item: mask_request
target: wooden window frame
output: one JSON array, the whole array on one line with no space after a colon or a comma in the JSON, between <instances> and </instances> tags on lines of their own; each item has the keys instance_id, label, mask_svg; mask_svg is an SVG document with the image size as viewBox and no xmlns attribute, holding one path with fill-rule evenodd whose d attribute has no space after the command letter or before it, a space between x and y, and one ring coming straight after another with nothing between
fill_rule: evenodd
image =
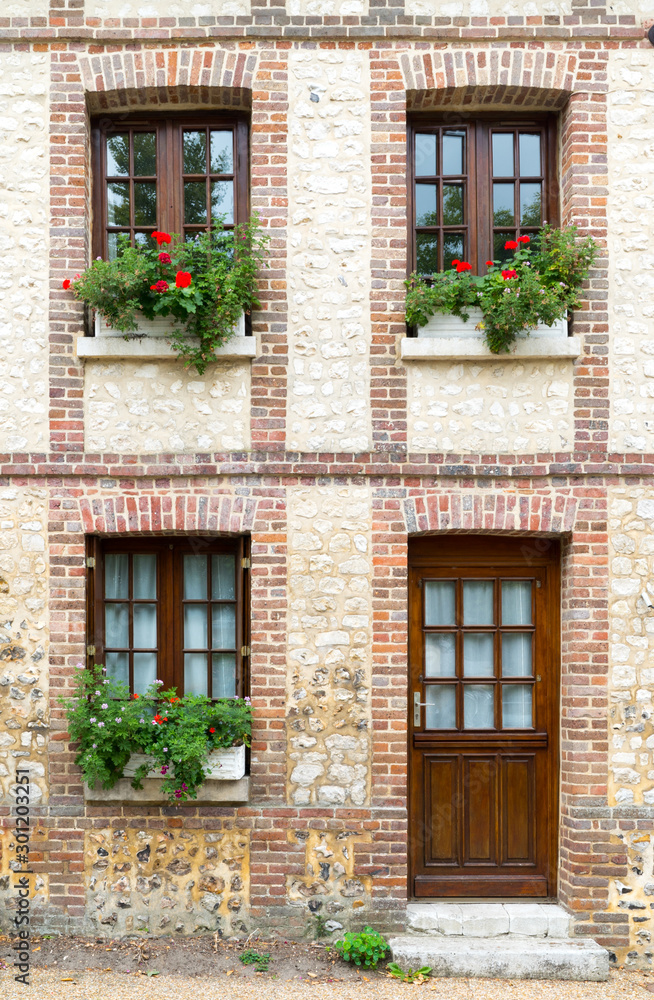
<instances>
[{"instance_id":1,"label":"wooden window frame","mask_svg":"<svg viewBox=\"0 0 654 1000\"><path fill-rule=\"evenodd\" d=\"M408 173L407 212L408 234L407 274L413 273L417 267L416 229L415 220L415 133L438 132L443 129L467 132L467 168L464 176L467 186L467 193L464 205L464 224L452 228L469 230L469 243L462 258L472 264L473 274L483 274L487 269L484 261L493 258L492 239L492 162L490 152L490 130L539 130L543 138L543 219L554 225L559 225L558 134L558 124L556 115L542 113L523 116L485 112L470 114L421 112L410 116L407 125L407 149ZM523 231L517 225L497 228L515 228L516 234Z\"/></svg>"},{"instance_id":2,"label":"wooden window frame","mask_svg":"<svg viewBox=\"0 0 654 1000\"><path fill-rule=\"evenodd\" d=\"M250 587L249 560L250 541L247 536L229 537L204 536L168 537L155 539L138 536L115 538L86 536L87 585L87 658L90 663L104 663L104 558L106 553L157 553L159 557L157 576L157 652L158 656L157 677L164 682L164 690L175 686L180 695L184 694L183 617L181 565L183 554L205 554L234 553L236 558L236 697L244 697L250 692L249 626ZM130 655L130 691L133 674Z\"/></svg>"},{"instance_id":3,"label":"wooden window frame","mask_svg":"<svg viewBox=\"0 0 654 1000\"><path fill-rule=\"evenodd\" d=\"M183 187L182 134L183 130L228 127L234 130L234 225L243 224L249 217L249 122L246 114L234 112L179 113L175 115L161 112L147 115L103 115L91 121L92 213L92 253L94 258L108 256L107 236L108 232L107 208L105 189L107 177L105 137L113 132L148 129L157 131L157 220L155 228L168 233L182 233L184 228L183 213ZM131 226L132 229L147 229L152 227ZM132 183L133 173L124 180Z\"/></svg>"}]
</instances>

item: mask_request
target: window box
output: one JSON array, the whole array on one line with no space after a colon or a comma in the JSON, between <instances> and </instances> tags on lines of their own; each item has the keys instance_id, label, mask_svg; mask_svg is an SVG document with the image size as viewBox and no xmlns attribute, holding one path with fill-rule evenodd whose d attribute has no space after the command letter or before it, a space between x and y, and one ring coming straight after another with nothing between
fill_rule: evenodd
<instances>
[{"instance_id":1,"label":"window box","mask_svg":"<svg viewBox=\"0 0 654 1000\"><path fill-rule=\"evenodd\" d=\"M175 323L173 317L159 317L154 320L149 320L144 317L140 320L138 330L126 335L121 331L108 326L103 317L96 313L95 322L95 337L79 337L77 341L77 356L81 358L106 359L120 358L129 359L171 359L179 357L167 340ZM258 352L256 337L245 335L245 318L243 314L232 338L225 344L215 349L216 358L222 360L238 360L256 357Z\"/></svg>"},{"instance_id":2,"label":"window box","mask_svg":"<svg viewBox=\"0 0 654 1000\"><path fill-rule=\"evenodd\" d=\"M207 761L207 769L210 773L210 779L222 781L237 781L243 778L245 774L245 745L210 751ZM132 778L140 766L153 760L146 755L133 753L123 770L123 775L127 778ZM148 777L158 778L158 771L154 769L148 772Z\"/></svg>"},{"instance_id":3,"label":"window box","mask_svg":"<svg viewBox=\"0 0 654 1000\"><path fill-rule=\"evenodd\" d=\"M418 337L402 338L400 353L402 360L485 360L494 362L519 359L564 358L576 359L581 352L580 338L568 336L568 322L564 319L556 321L551 327L541 324L528 334L519 334L510 351L496 354L490 352L480 331L475 328L483 319L481 309L470 308L468 321L451 314L435 313L424 327L419 328Z\"/></svg>"},{"instance_id":4,"label":"window box","mask_svg":"<svg viewBox=\"0 0 654 1000\"><path fill-rule=\"evenodd\" d=\"M84 801L98 805L115 804L155 805L165 807L177 806L216 805L222 806L247 804L249 800L249 777L245 776L237 780L211 779L205 780L198 790L197 798L171 803L166 795L162 793L160 787L161 783L160 778L147 778L142 781L143 789L133 789L130 778L119 779L111 789L104 789L100 786L94 787L84 784Z\"/></svg>"}]
</instances>

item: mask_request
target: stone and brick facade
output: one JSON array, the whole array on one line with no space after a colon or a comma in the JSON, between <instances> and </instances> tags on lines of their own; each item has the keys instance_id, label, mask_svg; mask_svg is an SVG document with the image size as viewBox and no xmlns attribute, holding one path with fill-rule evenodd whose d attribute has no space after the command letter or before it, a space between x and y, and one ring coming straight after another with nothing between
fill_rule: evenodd
<instances>
[{"instance_id":1,"label":"stone and brick facade","mask_svg":"<svg viewBox=\"0 0 654 1000\"><path fill-rule=\"evenodd\" d=\"M407 897L407 551L409 536L455 532L516 534L537 552L554 536L562 542L559 899L574 914L576 934L593 936L627 963L652 964L649 917L654 890L654 435L654 259L649 221L654 200L654 50L645 36L653 15L646 0L619 3L392 0L177 0L161 9L129 0L32 0L7 4L0 15L0 783L0 882L10 918L10 814L16 762L32 775L34 911L42 929L88 933L245 933L254 926L303 933L316 912L345 926L402 927ZM255 712L248 805L165 807L85 803L60 701L85 650L85 536L246 533L251 539L251 694ZM221 362L199 376L171 360L80 360L75 341L86 334L83 311L61 284L90 262L90 115L196 109L244 109L250 117L250 201L270 235L269 267L261 274L261 309L251 318L257 358ZM576 360L401 361L407 248L406 113L426 111L548 111L558 114L561 219L596 237L603 249L573 320L582 355Z\"/></svg>"}]
</instances>

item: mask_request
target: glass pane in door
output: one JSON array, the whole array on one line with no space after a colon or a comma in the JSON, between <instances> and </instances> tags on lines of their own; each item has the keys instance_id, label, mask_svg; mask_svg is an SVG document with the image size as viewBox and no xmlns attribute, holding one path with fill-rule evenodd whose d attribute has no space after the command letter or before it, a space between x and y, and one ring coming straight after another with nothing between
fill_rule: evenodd
<instances>
[{"instance_id":1,"label":"glass pane in door","mask_svg":"<svg viewBox=\"0 0 654 1000\"><path fill-rule=\"evenodd\" d=\"M494 685L476 685L464 685L464 729L494 729Z\"/></svg>"}]
</instances>

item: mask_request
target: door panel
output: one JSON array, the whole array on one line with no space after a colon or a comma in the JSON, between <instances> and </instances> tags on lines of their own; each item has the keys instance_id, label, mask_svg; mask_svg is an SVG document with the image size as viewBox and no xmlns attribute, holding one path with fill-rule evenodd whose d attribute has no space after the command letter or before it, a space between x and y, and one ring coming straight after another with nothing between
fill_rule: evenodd
<instances>
[{"instance_id":1,"label":"door panel","mask_svg":"<svg viewBox=\"0 0 654 1000\"><path fill-rule=\"evenodd\" d=\"M523 540L460 536L448 539L422 538L410 552L410 825L411 889L415 896L555 896L558 750L558 677L559 619L558 544L544 539L540 554L525 558Z\"/></svg>"}]
</instances>

